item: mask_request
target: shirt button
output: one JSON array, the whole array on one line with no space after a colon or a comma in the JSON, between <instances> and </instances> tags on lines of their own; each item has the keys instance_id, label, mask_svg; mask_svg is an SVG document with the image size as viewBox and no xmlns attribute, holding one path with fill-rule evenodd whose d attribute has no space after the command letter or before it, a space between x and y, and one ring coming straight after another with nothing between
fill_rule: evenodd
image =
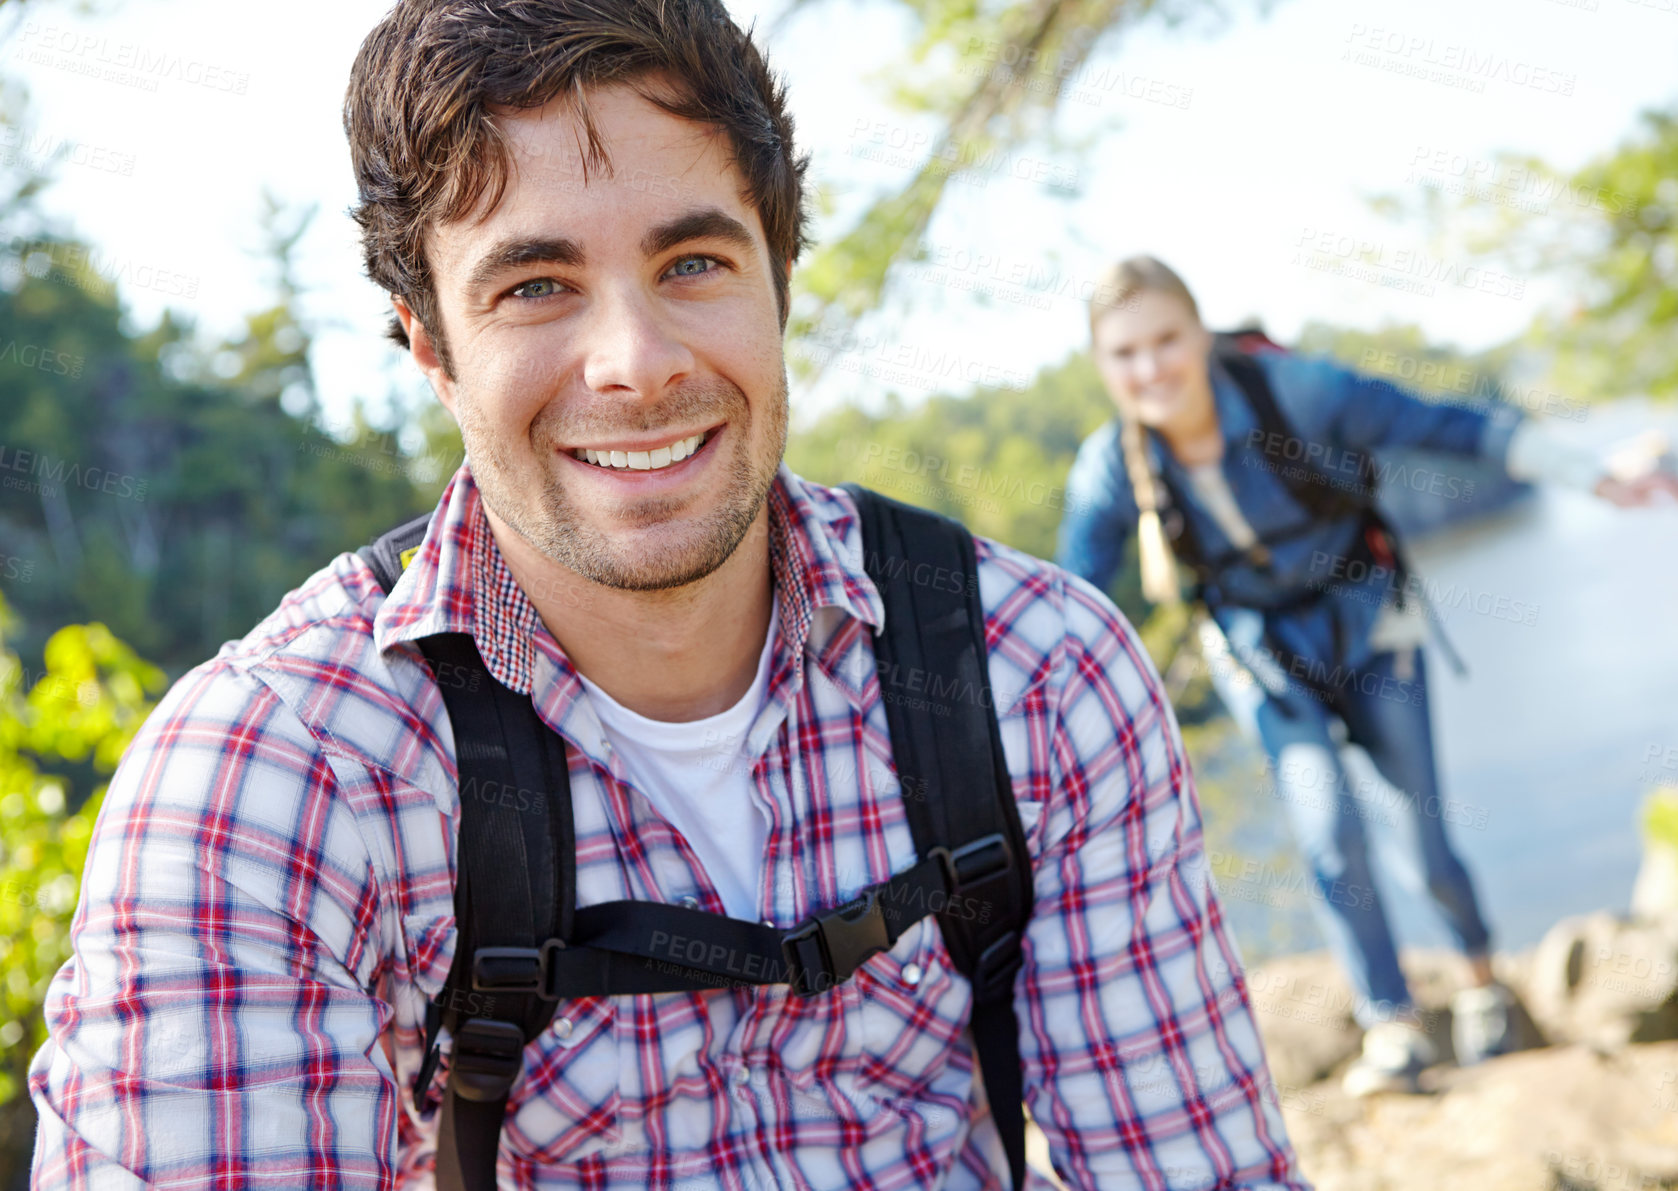
<instances>
[{"instance_id":1,"label":"shirt button","mask_svg":"<svg viewBox=\"0 0 1678 1191\"><path fill-rule=\"evenodd\" d=\"M923 977L923 971L919 965L911 963L902 969L901 977L904 983L911 986L919 985Z\"/></svg>"},{"instance_id":2,"label":"shirt button","mask_svg":"<svg viewBox=\"0 0 1678 1191\"><path fill-rule=\"evenodd\" d=\"M762 922L762 925L769 928L774 928L776 924L775 924L774 920L765 918Z\"/></svg>"},{"instance_id":3,"label":"shirt button","mask_svg":"<svg viewBox=\"0 0 1678 1191\"><path fill-rule=\"evenodd\" d=\"M685 908L697 910L699 907L699 901L694 895L688 895L680 898L680 904Z\"/></svg>"},{"instance_id":4,"label":"shirt button","mask_svg":"<svg viewBox=\"0 0 1678 1191\"><path fill-rule=\"evenodd\" d=\"M612 745L609 739L601 738L599 746L602 752L608 753L612 752Z\"/></svg>"},{"instance_id":5,"label":"shirt button","mask_svg":"<svg viewBox=\"0 0 1678 1191\"><path fill-rule=\"evenodd\" d=\"M738 1086L746 1084L749 1080L750 1076L746 1068L743 1066L733 1072L731 1078L733 1083Z\"/></svg>"},{"instance_id":6,"label":"shirt button","mask_svg":"<svg viewBox=\"0 0 1678 1191\"><path fill-rule=\"evenodd\" d=\"M557 1035L560 1039L567 1039L572 1032L573 1026L570 1018L560 1018L554 1024L554 1028Z\"/></svg>"}]
</instances>

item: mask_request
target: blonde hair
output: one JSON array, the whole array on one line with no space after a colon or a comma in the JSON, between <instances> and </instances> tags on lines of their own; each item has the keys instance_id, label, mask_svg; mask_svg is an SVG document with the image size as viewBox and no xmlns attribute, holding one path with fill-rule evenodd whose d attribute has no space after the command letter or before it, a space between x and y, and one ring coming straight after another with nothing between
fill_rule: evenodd
<instances>
[{"instance_id":1,"label":"blonde hair","mask_svg":"<svg viewBox=\"0 0 1678 1191\"><path fill-rule=\"evenodd\" d=\"M1130 308L1138 294L1145 292L1158 292L1176 297L1184 303L1198 322L1199 316L1198 305L1186 284L1175 271L1158 259L1147 255L1137 255L1123 259L1104 270L1097 282L1090 297L1088 313L1091 334L1093 339L1095 328L1101 317L1114 310Z\"/></svg>"},{"instance_id":2,"label":"blonde hair","mask_svg":"<svg viewBox=\"0 0 1678 1191\"><path fill-rule=\"evenodd\" d=\"M1137 535L1143 595L1149 602L1175 604L1181 601L1179 573L1161 521L1160 510L1169 504L1169 496L1153 467L1141 421L1120 407L1120 446L1139 512ZM1153 256L1137 255L1123 259L1104 270L1089 301L1089 320L1092 343L1099 320L1110 312L1130 307L1139 293L1154 291L1179 298L1198 322L1200 316L1196 301L1182 278L1168 266Z\"/></svg>"}]
</instances>

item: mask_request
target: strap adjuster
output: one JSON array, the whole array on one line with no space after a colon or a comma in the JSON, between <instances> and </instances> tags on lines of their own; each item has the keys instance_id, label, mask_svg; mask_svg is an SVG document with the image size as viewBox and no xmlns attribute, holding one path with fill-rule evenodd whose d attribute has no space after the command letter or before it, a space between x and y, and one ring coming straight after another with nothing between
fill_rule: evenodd
<instances>
[{"instance_id":1,"label":"strap adjuster","mask_svg":"<svg viewBox=\"0 0 1678 1191\"><path fill-rule=\"evenodd\" d=\"M954 896L967 887L983 883L1007 872L1011 863L1011 851L1004 835L997 833L977 840L953 850L940 845L931 849L929 855L937 859L944 871L950 894Z\"/></svg>"},{"instance_id":2,"label":"strap adjuster","mask_svg":"<svg viewBox=\"0 0 1678 1191\"><path fill-rule=\"evenodd\" d=\"M815 915L783 937L782 948L788 967L788 983L793 993L801 997L812 997L850 978L861 964L873 955L889 949L891 944L879 899L879 886L873 886L864 890L856 900L846 906Z\"/></svg>"},{"instance_id":3,"label":"strap adjuster","mask_svg":"<svg viewBox=\"0 0 1678 1191\"><path fill-rule=\"evenodd\" d=\"M522 1068L524 1037L522 1030L514 1023L484 1018L470 1018L454 1033L450 1086L460 1098L476 1102L493 1101L505 1098Z\"/></svg>"},{"instance_id":4,"label":"strap adjuster","mask_svg":"<svg viewBox=\"0 0 1678 1191\"><path fill-rule=\"evenodd\" d=\"M471 971L472 990L516 994L532 994L547 1000L557 999L549 992L548 976L552 952L565 949L565 941L551 937L539 948L481 947L474 950Z\"/></svg>"}]
</instances>

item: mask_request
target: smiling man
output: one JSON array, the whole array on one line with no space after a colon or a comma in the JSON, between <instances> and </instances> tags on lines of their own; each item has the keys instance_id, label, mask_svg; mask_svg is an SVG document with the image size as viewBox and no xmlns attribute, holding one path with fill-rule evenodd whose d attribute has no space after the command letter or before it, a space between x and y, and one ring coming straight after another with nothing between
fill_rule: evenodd
<instances>
[{"instance_id":1,"label":"smiling man","mask_svg":"<svg viewBox=\"0 0 1678 1191\"><path fill-rule=\"evenodd\" d=\"M169 692L125 755L100 812L74 926L74 956L55 978L29 1087L41 1117L33 1186L426 1185L537 1188L997 1188L1012 1180L1023 1095L1064 1180L1075 1188L1300 1189L1239 966L1208 881L1194 784L1170 708L1134 631L1096 590L1048 564L957 532L969 569L924 568L968 602L963 637L980 679L943 706L938 736L994 715L990 792L1016 822L1001 872L980 878L969 847L916 847L926 810L976 807L896 764L926 674L881 652L949 629L895 617L920 565L880 579L874 498L811 484L781 467L789 404L782 348L790 271L803 243L802 173L781 88L720 5L690 0L403 0L365 41L345 109L369 275L393 297L396 337L461 425L468 458L393 570L385 552L341 555ZM539 733L548 781L482 784L497 715ZM528 981L506 974L538 951L482 946L482 930L550 909L556 924ZM613 968L611 915L639 922L643 962ZM1012 905L1029 908L993 953L958 954ZM1021 902L968 896L983 880L1018 878ZM487 803L510 834L482 846Z\"/></svg>"}]
</instances>

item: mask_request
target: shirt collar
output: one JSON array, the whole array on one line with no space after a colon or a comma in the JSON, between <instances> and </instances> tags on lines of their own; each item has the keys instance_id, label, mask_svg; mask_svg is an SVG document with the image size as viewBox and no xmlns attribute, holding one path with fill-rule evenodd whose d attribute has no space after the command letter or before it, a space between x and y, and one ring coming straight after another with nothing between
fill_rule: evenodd
<instances>
[{"instance_id":1,"label":"shirt collar","mask_svg":"<svg viewBox=\"0 0 1678 1191\"><path fill-rule=\"evenodd\" d=\"M531 694L538 654L551 658L556 668L554 694L563 699L582 691L570 663L512 575L495 543L469 463L463 463L444 491L419 548L375 618L372 635L380 651L438 633L469 632L493 677L517 693ZM782 638L794 658L808 647L819 652L849 617L877 629L883 621L883 603L865 572L854 505L845 494L804 481L782 464L767 495L770 558Z\"/></svg>"}]
</instances>

